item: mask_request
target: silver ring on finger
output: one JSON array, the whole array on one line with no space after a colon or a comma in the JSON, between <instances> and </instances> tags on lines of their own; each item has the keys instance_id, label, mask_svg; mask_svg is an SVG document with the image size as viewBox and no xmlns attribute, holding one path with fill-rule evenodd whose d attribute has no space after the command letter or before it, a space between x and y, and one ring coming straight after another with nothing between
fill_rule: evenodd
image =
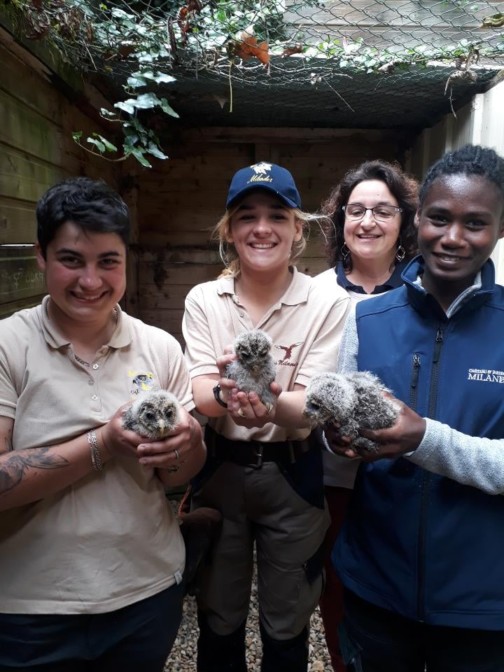
<instances>
[{"instance_id":1,"label":"silver ring on finger","mask_svg":"<svg viewBox=\"0 0 504 672\"><path fill-rule=\"evenodd\" d=\"M243 418L245 417L245 415L242 408L240 407L237 412L237 415Z\"/></svg>"},{"instance_id":2,"label":"silver ring on finger","mask_svg":"<svg viewBox=\"0 0 504 672\"><path fill-rule=\"evenodd\" d=\"M175 459L178 460L180 459L180 455L178 449L174 449Z\"/></svg>"}]
</instances>

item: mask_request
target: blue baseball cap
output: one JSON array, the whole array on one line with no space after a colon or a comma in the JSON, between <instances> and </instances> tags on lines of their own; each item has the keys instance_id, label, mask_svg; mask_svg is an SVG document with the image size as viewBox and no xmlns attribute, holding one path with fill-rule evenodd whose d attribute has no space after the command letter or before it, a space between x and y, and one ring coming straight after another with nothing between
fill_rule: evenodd
<instances>
[{"instance_id":1,"label":"blue baseball cap","mask_svg":"<svg viewBox=\"0 0 504 672\"><path fill-rule=\"evenodd\" d=\"M265 189L273 193L288 206L294 208L301 208L301 199L293 178L291 174L288 170L277 165L267 162L260 162L237 171L233 177L230 185L225 208L229 208L239 197L243 196L248 192L258 188Z\"/></svg>"}]
</instances>

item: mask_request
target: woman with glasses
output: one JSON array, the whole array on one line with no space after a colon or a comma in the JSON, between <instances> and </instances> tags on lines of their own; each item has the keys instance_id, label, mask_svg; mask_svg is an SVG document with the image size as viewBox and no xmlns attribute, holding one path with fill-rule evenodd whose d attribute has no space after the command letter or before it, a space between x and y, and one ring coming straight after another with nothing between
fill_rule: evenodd
<instances>
[{"instance_id":1,"label":"woman with glasses","mask_svg":"<svg viewBox=\"0 0 504 672\"><path fill-rule=\"evenodd\" d=\"M315 282L323 292L336 291L336 284L344 288L355 303L402 285L401 274L407 263L416 253L416 234L414 219L417 203L417 182L396 166L381 160L372 160L348 171L323 205L323 211L330 220L325 228L326 250L331 268L317 276ZM331 564L329 555L343 521L357 469L357 463L324 451L324 478L325 494L331 518L331 526L327 534L326 583L320 603L320 607L333 668L337 672L345 672L340 652L338 626L342 619L342 586Z\"/></svg>"}]
</instances>

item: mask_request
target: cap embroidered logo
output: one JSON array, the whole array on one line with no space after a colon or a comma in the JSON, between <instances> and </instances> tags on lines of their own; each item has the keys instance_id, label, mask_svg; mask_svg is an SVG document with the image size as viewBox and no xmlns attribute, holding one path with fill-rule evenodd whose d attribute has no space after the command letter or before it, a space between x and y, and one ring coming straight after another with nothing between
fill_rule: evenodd
<instances>
[{"instance_id":1,"label":"cap embroidered logo","mask_svg":"<svg viewBox=\"0 0 504 672\"><path fill-rule=\"evenodd\" d=\"M226 208L230 208L237 199L244 196L248 192L254 189L261 188L269 191L274 194L289 207L294 208L301 208L301 199L293 178L290 172L286 169L274 164L266 162L260 162L237 171L233 177L230 185L226 204Z\"/></svg>"}]
</instances>

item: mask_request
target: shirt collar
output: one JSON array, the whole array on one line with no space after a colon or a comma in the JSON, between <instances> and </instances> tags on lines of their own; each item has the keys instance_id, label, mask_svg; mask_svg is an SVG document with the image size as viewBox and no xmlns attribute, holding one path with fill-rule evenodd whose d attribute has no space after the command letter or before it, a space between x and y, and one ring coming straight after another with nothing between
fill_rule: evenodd
<instances>
[{"instance_id":1,"label":"shirt collar","mask_svg":"<svg viewBox=\"0 0 504 672\"><path fill-rule=\"evenodd\" d=\"M401 275L407 264L405 261L397 263L389 279L384 283L375 287L371 294L380 294L401 286L403 283ZM367 294L364 289L360 286L353 284L346 274L342 263L340 260L335 268L338 284L346 290L361 294Z\"/></svg>"},{"instance_id":2,"label":"shirt collar","mask_svg":"<svg viewBox=\"0 0 504 672\"><path fill-rule=\"evenodd\" d=\"M38 308L43 333L46 341L50 347L57 349L70 345L69 339L61 334L56 325L50 320L48 312L48 305L50 300L50 296L45 296ZM116 349L128 346L132 340L131 326L124 318L124 314L119 305L117 304L114 309L116 313L116 326L110 340L106 345Z\"/></svg>"},{"instance_id":3,"label":"shirt collar","mask_svg":"<svg viewBox=\"0 0 504 672\"><path fill-rule=\"evenodd\" d=\"M459 309L478 291L482 288L482 275L480 270L476 276L473 285L465 289L451 304L446 311L446 315L449 319ZM427 292L423 286L422 275L418 275L414 284L418 286L427 294Z\"/></svg>"},{"instance_id":4,"label":"shirt collar","mask_svg":"<svg viewBox=\"0 0 504 672\"><path fill-rule=\"evenodd\" d=\"M290 284L279 302L285 305L298 305L307 301L311 285L311 277L299 272L296 267L291 267L292 277ZM235 297L235 277L231 276L226 276L218 279L217 292L220 295L227 294Z\"/></svg>"}]
</instances>

